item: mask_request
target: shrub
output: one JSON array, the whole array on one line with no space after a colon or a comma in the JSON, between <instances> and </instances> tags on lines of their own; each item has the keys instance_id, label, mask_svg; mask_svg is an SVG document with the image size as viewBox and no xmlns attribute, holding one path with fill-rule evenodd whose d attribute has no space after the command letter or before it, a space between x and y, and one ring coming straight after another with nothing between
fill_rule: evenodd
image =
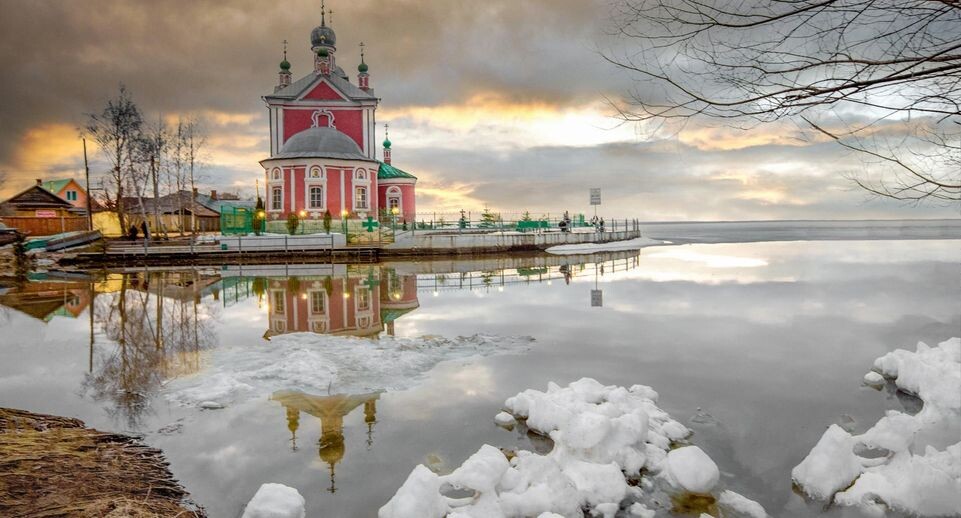
<instances>
[{"instance_id":1,"label":"shrub","mask_svg":"<svg viewBox=\"0 0 961 518\"><path fill-rule=\"evenodd\" d=\"M295 235L300 224L300 220L297 214L292 212L288 215L287 222L287 229L290 235Z\"/></svg>"}]
</instances>

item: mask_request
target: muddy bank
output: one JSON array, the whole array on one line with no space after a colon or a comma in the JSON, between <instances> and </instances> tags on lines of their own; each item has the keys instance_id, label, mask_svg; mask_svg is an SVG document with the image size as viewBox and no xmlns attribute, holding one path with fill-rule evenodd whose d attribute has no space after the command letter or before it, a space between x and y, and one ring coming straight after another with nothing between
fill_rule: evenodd
<instances>
[{"instance_id":1,"label":"muddy bank","mask_svg":"<svg viewBox=\"0 0 961 518\"><path fill-rule=\"evenodd\" d=\"M144 445L137 439L123 435L106 433L86 428L81 420L32 413L20 410L0 408L0 516L33 517L205 517L204 510L189 502L187 491L174 480L161 451Z\"/></svg>"}]
</instances>

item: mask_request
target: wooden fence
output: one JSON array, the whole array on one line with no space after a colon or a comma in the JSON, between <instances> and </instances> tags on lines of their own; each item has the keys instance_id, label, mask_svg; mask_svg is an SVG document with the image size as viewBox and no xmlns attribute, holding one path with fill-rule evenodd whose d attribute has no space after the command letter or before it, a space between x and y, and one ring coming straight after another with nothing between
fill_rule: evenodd
<instances>
[{"instance_id":1,"label":"wooden fence","mask_svg":"<svg viewBox=\"0 0 961 518\"><path fill-rule=\"evenodd\" d=\"M0 222L30 236L43 236L75 231L82 231L87 230L87 217L70 217L48 218L26 217L0 217Z\"/></svg>"}]
</instances>

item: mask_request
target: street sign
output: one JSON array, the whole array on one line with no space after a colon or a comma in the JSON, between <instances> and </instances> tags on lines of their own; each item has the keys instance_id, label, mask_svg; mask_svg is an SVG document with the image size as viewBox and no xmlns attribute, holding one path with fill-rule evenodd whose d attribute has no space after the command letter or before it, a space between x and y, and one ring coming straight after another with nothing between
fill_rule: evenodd
<instances>
[{"instance_id":1,"label":"street sign","mask_svg":"<svg viewBox=\"0 0 961 518\"><path fill-rule=\"evenodd\" d=\"M601 188L590 188L590 205L601 205Z\"/></svg>"},{"instance_id":2,"label":"street sign","mask_svg":"<svg viewBox=\"0 0 961 518\"><path fill-rule=\"evenodd\" d=\"M367 232L372 233L375 228L379 227L379 223L371 217L367 217L369 218L361 224L367 229Z\"/></svg>"},{"instance_id":3,"label":"street sign","mask_svg":"<svg viewBox=\"0 0 961 518\"><path fill-rule=\"evenodd\" d=\"M603 300L602 302L603 295L603 291L596 289L591 291L591 307L603 307Z\"/></svg>"}]
</instances>

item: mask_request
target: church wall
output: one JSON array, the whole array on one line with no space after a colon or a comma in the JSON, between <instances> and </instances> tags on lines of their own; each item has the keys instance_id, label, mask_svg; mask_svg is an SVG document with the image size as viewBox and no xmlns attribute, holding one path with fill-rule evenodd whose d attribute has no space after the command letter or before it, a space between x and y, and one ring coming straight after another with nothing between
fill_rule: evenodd
<instances>
[{"instance_id":1,"label":"church wall","mask_svg":"<svg viewBox=\"0 0 961 518\"><path fill-rule=\"evenodd\" d=\"M390 187L398 187L401 192L401 213L398 217L398 221L407 220L410 224L416 219L415 184L403 184L383 183L378 186L378 206L386 210L389 206L387 192Z\"/></svg>"},{"instance_id":2,"label":"church wall","mask_svg":"<svg viewBox=\"0 0 961 518\"><path fill-rule=\"evenodd\" d=\"M361 149L362 153L367 154L367 147L364 139L363 122L363 111L359 109L330 109L335 119L334 125L336 129L350 136ZM295 134L312 127L313 122L312 117L315 110L324 108L321 106L314 106L307 109L287 108L283 109L283 124L284 128L283 139L284 143ZM325 127L329 125L328 117L319 117L319 125Z\"/></svg>"}]
</instances>

